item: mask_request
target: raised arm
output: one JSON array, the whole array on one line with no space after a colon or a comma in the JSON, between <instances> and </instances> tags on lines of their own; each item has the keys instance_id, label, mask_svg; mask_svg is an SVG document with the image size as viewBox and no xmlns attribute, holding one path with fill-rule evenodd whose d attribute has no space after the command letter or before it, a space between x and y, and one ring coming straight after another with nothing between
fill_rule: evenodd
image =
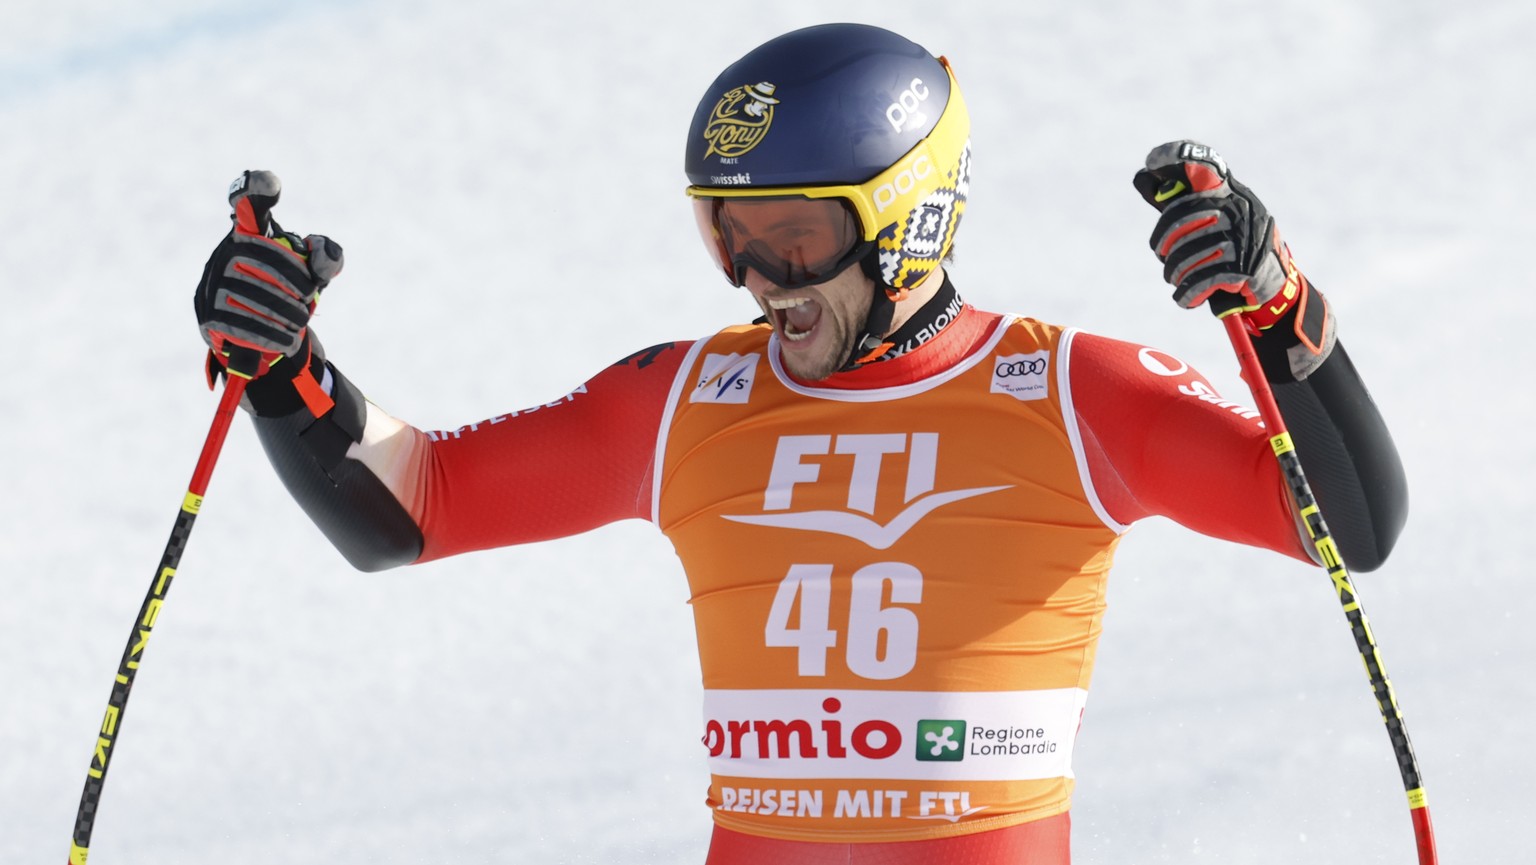
<instances>
[{"instance_id":1,"label":"raised arm","mask_svg":"<svg viewBox=\"0 0 1536 865\"><path fill-rule=\"evenodd\" d=\"M341 247L323 236L298 237L252 214L271 210L281 185L271 172L245 172L231 190L235 224L210 258L193 299L200 330L210 347L209 371L252 378L242 404L254 417L259 439L288 490L349 562L363 570L377 570L476 549L540 540L577 533L615 520L649 514L650 472L663 407L684 353L666 343L622 359L561 399L442 433L424 433L372 406L326 357L307 325L320 293L341 270Z\"/></svg>"},{"instance_id":2,"label":"raised arm","mask_svg":"<svg viewBox=\"0 0 1536 865\"><path fill-rule=\"evenodd\" d=\"M1153 149L1133 180L1136 188L1161 214L1150 240L1177 303L1184 308L1209 307L1217 316L1241 315L1324 515L1347 562L1357 571L1374 570L1387 558L1407 518L1407 486L1399 456L1375 404L1337 336L1336 320L1325 298L1297 268L1267 208L1250 189L1233 178L1224 160L1208 147L1191 141L1174 141ZM1254 514L1248 500L1271 501L1284 489L1255 419L1247 431L1233 427L1229 418L1202 420L1175 394L1163 410L1144 409L1144 451L1133 452L1134 443L1109 444L1107 462L1139 479L1123 484L1130 498L1200 530L1241 541L1254 532L1272 535L1275 518ZM1134 371L1121 348L1084 339L1084 359L1127 373L1116 380L1126 385L1128 405L1150 397L1157 383ZM1115 442L1123 432L1115 427L1121 406L1088 407L1088 421L1103 442ZM1176 394L1188 396L1190 391L1214 394L1191 370ZM1260 544L1281 549L1273 538ZM1285 551L1310 548L1297 543Z\"/></svg>"},{"instance_id":3,"label":"raised arm","mask_svg":"<svg viewBox=\"0 0 1536 865\"><path fill-rule=\"evenodd\" d=\"M1071 380L1073 400L1093 482L1108 514L1125 525L1149 516L1163 516L1201 533L1309 560L1310 550L1256 412L1245 404L1222 397L1198 371L1166 352L1089 334L1077 334L1071 345ZM1289 404L1281 409L1299 445L1311 458L1307 470L1322 509L1352 570L1367 571L1379 566L1397 538L1405 506L1396 454L1361 380L1339 344L1329 357L1307 380L1291 383Z\"/></svg>"}]
</instances>

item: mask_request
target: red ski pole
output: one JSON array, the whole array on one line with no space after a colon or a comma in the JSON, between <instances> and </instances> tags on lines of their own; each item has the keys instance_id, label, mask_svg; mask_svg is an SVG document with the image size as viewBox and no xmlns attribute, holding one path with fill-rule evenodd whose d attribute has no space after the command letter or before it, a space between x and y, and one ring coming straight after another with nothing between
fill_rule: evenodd
<instances>
[{"instance_id":1,"label":"red ski pole","mask_svg":"<svg viewBox=\"0 0 1536 865\"><path fill-rule=\"evenodd\" d=\"M1257 356L1238 308L1219 313L1270 437L1270 443L1317 552L1330 577L1353 634L1381 712L1408 798L1420 865L1438 865L1433 831L1417 762L1395 694L1373 634L1345 564L1321 514Z\"/></svg>"},{"instance_id":2,"label":"red ski pole","mask_svg":"<svg viewBox=\"0 0 1536 865\"><path fill-rule=\"evenodd\" d=\"M253 348L234 346L225 354L226 384L158 568L138 614L119 665L107 707L98 735L76 818L69 858L70 865L86 865L89 844L99 807L102 790L120 732L126 707L145 647L157 621L193 527L235 413L250 380L260 373L263 364L277 361L278 355L265 356ZM270 209L277 203L280 188L254 197L246 187L249 171L231 185L229 199L240 225L266 235L271 228Z\"/></svg>"},{"instance_id":3,"label":"red ski pole","mask_svg":"<svg viewBox=\"0 0 1536 865\"><path fill-rule=\"evenodd\" d=\"M123 718L143 652L157 620L199 511L213 471L248 379L232 373L227 379L219 404L154 578L136 619L118 668L104 718L100 727L77 814L68 861L72 865L86 865L89 844L105 780L122 726Z\"/></svg>"}]
</instances>

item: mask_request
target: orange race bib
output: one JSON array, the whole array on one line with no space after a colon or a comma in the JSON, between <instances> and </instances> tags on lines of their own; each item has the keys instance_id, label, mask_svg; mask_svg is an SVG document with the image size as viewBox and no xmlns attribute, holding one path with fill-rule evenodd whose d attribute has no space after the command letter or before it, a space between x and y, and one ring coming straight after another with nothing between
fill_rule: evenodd
<instances>
[{"instance_id":1,"label":"orange race bib","mask_svg":"<svg viewBox=\"0 0 1536 865\"><path fill-rule=\"evenodd\" d=\"M691 589L705 690L702 738L712 774L709 802L718 823L735 831L798 840L890 841L962 834L1040 819L1068 809L1072 784L1071 757L1088 685L1104 604L1105 579L1119 531L1091 490L1066 383L1072 332L1025 319L1005 319L974 353L938 375L896 387L853 391L818 388L795 382L780 368L768 326L735 327L695 344L674 385L658 445L654 516L684 563Z\"/></svg>"}]
</instances>

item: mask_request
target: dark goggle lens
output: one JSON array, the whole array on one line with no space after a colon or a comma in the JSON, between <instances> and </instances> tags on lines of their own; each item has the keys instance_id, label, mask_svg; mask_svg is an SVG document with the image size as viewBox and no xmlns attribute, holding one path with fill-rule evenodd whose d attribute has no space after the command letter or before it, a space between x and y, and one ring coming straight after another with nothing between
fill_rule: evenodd
<instances>
[{"instance_id":1,"label":"dark goggle lens","mask_svg":"<svg viewBox=\"0 0 1536 865\"><path fill-rule=\"evenodd\" d=\"M852 262L864 245L860 225L850 206L840 199L772 198L743 199L695 198L694 213L707 248L732 283L740 287L745 281L745 269L751 267L779 286L790 288L811 285L830 279Z\"/></svg>"}]
</instances>

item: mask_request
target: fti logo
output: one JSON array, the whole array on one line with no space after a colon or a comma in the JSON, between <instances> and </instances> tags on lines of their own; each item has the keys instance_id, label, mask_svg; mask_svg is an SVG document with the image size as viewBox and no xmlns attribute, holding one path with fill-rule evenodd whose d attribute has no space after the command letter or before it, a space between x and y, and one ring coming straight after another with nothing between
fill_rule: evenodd
<instances>
[{"instance_id":1,"label":"fti logo","mask_svg":"<svg viewBox=\"0 0 1536 865\"><path fill-rule=\"evenodd\" d=\"M876 550L887 550L926 517L945 505L1011 488L1005 485L935 491L939 441L938 432L779 436L761 514L723 515L724 519L755 525L835 534L854 539ZM815 509L803 510L794 508L796 488L815 487L820 481L824 460L849 460L851 473L846 490L846 510ZM906 456L906 475L898 480L894 473L887 485L893 491L900 490L903 496L903 509L883 523L874 518L886 456Z\"/></svg>"},{"instance_id":2,"label":"fti logo","mask_svg":"<svg viewBox=\"0 0 1536 865\"><path fill-rule=\"evenodd\" d=\"M916 760L921 761L960 761L964 759L964 744L966 729L966 721L949 719L943 720L924 719L918 721L916 739Z\"/></svg>"}]
</instances>

